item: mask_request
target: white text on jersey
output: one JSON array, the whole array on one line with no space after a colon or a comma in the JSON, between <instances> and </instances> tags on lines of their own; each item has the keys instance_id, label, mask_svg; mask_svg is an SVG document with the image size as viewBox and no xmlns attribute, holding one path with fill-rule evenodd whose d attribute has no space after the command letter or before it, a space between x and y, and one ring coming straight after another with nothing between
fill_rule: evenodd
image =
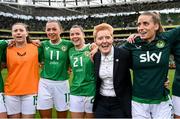
<instances>
[{"instance_id":1,"label":"white text on jersey","mask_svg":"<svg viewBox=\"0 0 180 119\"><path fill-rule=\"evenodd\" d=\"M159 63L162 53L163 52L159 52L159 54L154 53L150 54L148 50L146 53L147 54L141 54L140 57L140 62L151 62L151 61L155 62L156 60L156 63Z\"/></svg>"}]
</instances>

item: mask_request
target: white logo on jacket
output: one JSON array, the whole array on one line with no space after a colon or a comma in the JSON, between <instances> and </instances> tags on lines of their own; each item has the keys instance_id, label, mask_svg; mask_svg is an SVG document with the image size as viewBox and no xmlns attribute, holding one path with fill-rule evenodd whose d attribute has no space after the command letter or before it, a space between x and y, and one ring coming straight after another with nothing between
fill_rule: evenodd
<instances>
[{"instance_id":1,"label":"white logo on jacket","mask_svg":"<svg viewBox=\"0 0 180 119\"><path fill-rule=\"evenodd\" d=\"M150 54L148 50L146 53L147 54L141 54L140 57L140 62L149 62L153 61L154 62L159 63L161 58L162 52L159 52L159 54L154 53Z\"/></svg>"}]
</instances>

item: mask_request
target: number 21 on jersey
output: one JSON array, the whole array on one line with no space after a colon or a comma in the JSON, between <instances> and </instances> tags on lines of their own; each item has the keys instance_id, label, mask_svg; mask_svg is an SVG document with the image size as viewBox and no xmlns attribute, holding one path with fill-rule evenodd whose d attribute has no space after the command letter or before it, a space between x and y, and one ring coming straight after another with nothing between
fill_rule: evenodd
<instances>
[{"instance_id":1,"label":"number 21 on jersey","mask_svg":"<svg viewBox=\"0 0 180 119\"><path fill-rule=\"evenodd\" d=\"M73 67L76 67L81 66L82 67L83 66L83 62L82 57L74 57L73 60L74 58Z\"/></svg>"}]
</instances>

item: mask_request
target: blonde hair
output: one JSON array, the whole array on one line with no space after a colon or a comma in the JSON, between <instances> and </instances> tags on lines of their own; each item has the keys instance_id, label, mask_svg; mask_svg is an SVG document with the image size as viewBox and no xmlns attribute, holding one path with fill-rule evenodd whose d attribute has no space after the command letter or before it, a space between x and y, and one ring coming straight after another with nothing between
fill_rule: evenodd
<instances>
[{"instance_id":1,"label":"blonde hair","mask_svg":"<svg viewBox=\"0 0 180 119\"><path fill-rule=\"evenodd\" d=\"M112 26L106 23L102 23L94 27L93 35L94 39L95 40L97 36L97 33L102 30L108 30L113 37L113 32L114 30Z\"/></svg>"},{"instance_id":2,"label":"blonde hair","mask_svg":"<svg viewBox=\"0 0 180 119\"><path fill-rule=\"evenodd\" d=\"M143 15L147 16L151 16L154 23L159 25L159 27L156 33L160 33L164 31L164 29L161 23L161 20L160 13L154 12L143 12L143 14L142 12L140 16Z\"/></svg>"}]
</instances>

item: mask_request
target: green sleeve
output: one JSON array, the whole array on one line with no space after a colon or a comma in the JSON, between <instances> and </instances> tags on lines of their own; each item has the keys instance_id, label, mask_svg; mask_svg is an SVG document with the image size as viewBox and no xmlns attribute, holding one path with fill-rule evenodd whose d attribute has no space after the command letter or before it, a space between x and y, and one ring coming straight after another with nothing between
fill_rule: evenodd
<instances>
[{"instance_id":1,"label":"green sleeve","mask_svg":"<svg viewBox=\"0 0 180 119\"><path fill-rule=\"evenodd\" d=\"M163 33L163 34L170 43L173 44L175 42L180 42L180 27L178 27L171 30L167 30L169 31Z\"/></svg>"},{"instance_id":2,"label":"green sleeve","mask_svg":"<svg viewBox=\"0 0 180 119\"><path fill-rule=\"evenodd\" d=\"M0 56L1 54L0 59L1 57L0 61L4 62L5 64L6 60L6 48L8 44L6 40L0 40Z\"/></svg>"},{"instance_id":3,"label":"green sleeve","mask_svg":"<svg viewBox=\"0 0 180 119\"><path fill-rule=\"evenodd\" d=\"M6 47L3 51L1 59L2 63L6 63Z\"/></svg>"},{"instance_id":4,"label":"green sleeve","mask_svg":"<svg viewBox=\"0 0 180 119\"><path fill-rule=\"evenodd\" d=\"M38 59L40 63L43 62L44 57L43 48L43 42L38 48Z\"/></svg>"},{"instance_id":5,"label":"green sleeve","mask_svg":"<svg viewBox=\"0 0 180 119\"><path fill-rule=\"evenodd\" d=\"M71 40L64 39L62 40L66 40L64 41L68 42L68 44L70 48L74 46Z\"/></svg>"},{"instance_id":6,"label":"green sleeve","mask_svg":"<svg viewBox=\"0 0 180 119\"><path fill-rule=\"evenodd\" d=\"M8 41L4 40L0 40L0 48L1 50L5 49L8 45Z\"/></svg>"},{"instance_id":7,"label":"green sleeve","mask_svg":"<svg viewBox=\"0 0 180 119\"><path fill-rule=\"evenodd\" d=\"M74 45L70 40L69 43L70 47L73 47Z\"/></svg>"}]
</instances>

